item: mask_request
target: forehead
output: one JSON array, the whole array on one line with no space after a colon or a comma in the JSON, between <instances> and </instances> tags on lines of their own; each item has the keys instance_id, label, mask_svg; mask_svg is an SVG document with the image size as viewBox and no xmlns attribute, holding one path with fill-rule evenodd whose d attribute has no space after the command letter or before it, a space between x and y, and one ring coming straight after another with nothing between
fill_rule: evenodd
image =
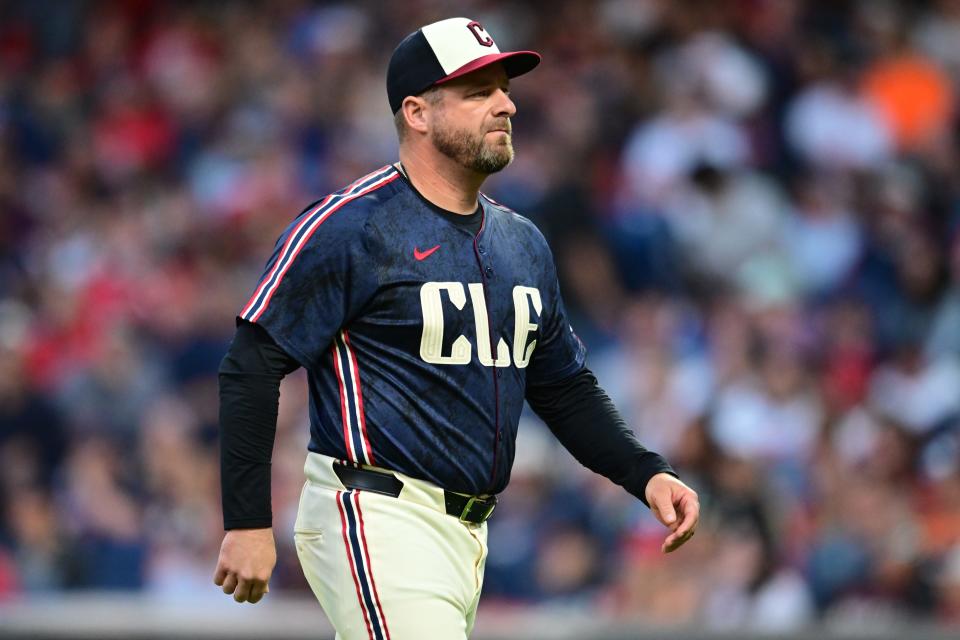
<instances>
[{"instance_id":1,"label":"forehead","mask_svg":"<svg viewBox=\"0 0 960 640\"><path fill-rule=\"evenodd\" d=\"M440 85L442 87L457 88L495 84L503 86L509 85L509 78L501 63L497 62L449 81Z\"/></svg>"}]
</instances>

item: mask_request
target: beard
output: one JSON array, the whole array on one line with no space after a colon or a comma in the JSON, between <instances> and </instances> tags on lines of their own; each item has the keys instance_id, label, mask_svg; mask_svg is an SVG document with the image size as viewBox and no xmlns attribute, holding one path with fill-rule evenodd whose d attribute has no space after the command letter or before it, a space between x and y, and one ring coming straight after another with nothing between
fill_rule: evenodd
<instances>
[{"instance_id":1,"label":"beard","mask_svg":"<svg viewBox=\"0 0 960 640\"><path fill-rule=\"evenodd\" d=\"M477 135L468 130L451 126L445 120L431 131L431 139L436 149L462 166L479 173L489 175L500 171L512 162L514 154L510 132L492 142L487 141L485 132ZM510 131L511 127L508 120L505 124L495 126Z\"/></svg>"}]
</instances>

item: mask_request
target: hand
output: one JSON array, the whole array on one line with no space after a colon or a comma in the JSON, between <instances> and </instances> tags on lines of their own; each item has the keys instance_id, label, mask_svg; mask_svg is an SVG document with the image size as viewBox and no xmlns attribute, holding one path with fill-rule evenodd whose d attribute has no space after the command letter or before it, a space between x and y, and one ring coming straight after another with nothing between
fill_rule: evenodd
<instances>
[{"instance_id":1,"label":"hand","mask_svg":"<svg viewBox=\"0 0 960 640\"><path fill-rule=\"evenodd\" d=\"M665 540L661 548L663 553L669 553L677 549L693 536L699 519L699 502L697 493L675 477L665 473L658 473L650 479L645 489L645 496L652 511L659 521L673 531ZM676 517L679 509L680 518Z\"/></svg>"},{"instance_id":2,"label":"hand","mask_svg":"<svg viewBox=\"0 0 960 640\"><path fill-rule=\"evenodd\" d=\"M214 579L215 584L222 587L225 594L233 594L234 601L256 603L269 591L268 583L276 561L276 551L272 528L261 529L238 529L227 531L222 543Z\"/></svg>"}]
</instances>

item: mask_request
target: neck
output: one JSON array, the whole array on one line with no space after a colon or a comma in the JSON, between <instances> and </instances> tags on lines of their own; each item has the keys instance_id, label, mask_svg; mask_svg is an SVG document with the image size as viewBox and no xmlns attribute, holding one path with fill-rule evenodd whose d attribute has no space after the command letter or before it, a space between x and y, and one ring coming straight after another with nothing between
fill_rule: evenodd
<instances>
[{"instance_id":1,"label":"neck","mask_svg":"<svg viewBox=\"0 0 960 640\"><path fill-rule=\"evenodd\" d=\"M472 214L477 210L479 189L487 176L466 168L432 148L425 149L423 145L401 145L399 156L402 165L410 182L426 199L443 209L464 215Z\"/></svg>"}]
</instances>

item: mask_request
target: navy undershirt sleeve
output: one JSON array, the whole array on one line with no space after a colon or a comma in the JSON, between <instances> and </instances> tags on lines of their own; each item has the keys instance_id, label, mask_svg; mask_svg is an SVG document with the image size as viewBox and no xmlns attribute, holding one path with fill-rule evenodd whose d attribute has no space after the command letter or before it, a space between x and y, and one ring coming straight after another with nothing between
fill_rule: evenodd
<instances>
[{"instance_id":1,"label":"navy undershirt sleeve","mask_svg":"<svg viewBox=\"0 0 960 640\"><path fill-rule=\"evenodd\" d=\"M649 480L659 472L678 476L664 458L640 444L590 370L584 367L578 373L551 384L527 385L526 398L531 408L543 420L565 448L584 466L623 487L646 504L645 489Z\"/></svg>"},{"instance_id":2,"label":"navy undershirt sleeve","mask_svg":"<svg viewBox=\"0 0 960 640\"><path fill-rule=\"evenodd\" d=\"M222 504L225 529L272 527L271 492L271 462L278 412L280 383L283 377L299 367L298 362L279 347L262 327L240 319L235 336L219 368L220 420L220 443Z\"/></svg>"}]
</instances>

